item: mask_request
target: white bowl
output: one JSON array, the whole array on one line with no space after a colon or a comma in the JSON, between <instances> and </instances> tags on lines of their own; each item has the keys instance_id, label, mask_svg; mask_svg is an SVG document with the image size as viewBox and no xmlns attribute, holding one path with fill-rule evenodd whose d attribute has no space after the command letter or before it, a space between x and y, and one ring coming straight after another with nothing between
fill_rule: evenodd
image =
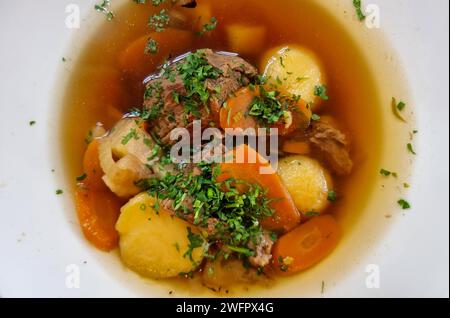
<instances>
[{"instance_id":1,"label":"white bowl","mask_svg":"<svg viewBox=\"0 0 450 318\"><path fill-rule=\"evenodd\" d=\"M64 27L67 1L42 0L36 1L27 0L0 4L0 72L2 76L0 88L1 115L0 120L0 200L1 204L0 249L3 255L0 265L0 297L107 297L166 296L173 287L168 283L144 281L123 267L114 253L107 254L96 251L83 239L75 214L69 186L62 169L59 129L60 96L62 84L70 73L70 66L61 65L62 56L75 57L84 37L102 17L93 12L93 0L77 0L86 28L74 31ZM376 200L390 200L391 194L376 190L358 222L332 257L312 271L267 289L252 290L241 296L410 297L449 297L449 155L448 140L449 132L448 59L449 2L445 0L434 0L432 4L419 0L371 0L380 8L382 29L392 47L377 47L375 39L381 31L371 34L355 21L350 0L323 1L346 26L361 29L353 35L361 43L366 43L365 49L375 65L383 61L399 72L403 66L410 90L419 132L415 141L418 155L414 165L408 197L414 207L406 212L394 211L391 219L385 219L386 210L375 214ZM213 295L186 288L176 290L175 296ZM391 146L400 145L403 140L391 135ZM80 286L72 279L79 270ZM62 196L56 196L55 189L67 190ZM373 276L379 274L379 287ZM325 284L325 292L321 292L322 280ZM34 126L28 126L31 120L37 121ZM379 234L369 229L380 229Z\"/></svg>"}]
</instances>

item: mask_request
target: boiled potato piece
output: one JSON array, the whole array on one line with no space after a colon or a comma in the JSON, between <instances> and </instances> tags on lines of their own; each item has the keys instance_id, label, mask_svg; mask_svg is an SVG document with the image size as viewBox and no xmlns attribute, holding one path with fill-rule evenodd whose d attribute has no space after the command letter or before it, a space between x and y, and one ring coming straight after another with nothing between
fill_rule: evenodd
<instances>
[{"instance_id":1,"label":"boiled potato piece","mask_svg":"<svg viewBox=\"0 0 450 318\"><path fill-rule=\"evenodd\" d=\"M281 85L282 89L291 94L298 95L309 104L313 107L319 104L321 99L315 95L315 87L320 85L327 84L321 63L314 53L307 49L296 45L273 48L267 52L262 59L261 68L265 70L264 73L270 83L276 85Z\"/></svg>"},{"instance_id":2,"label":"boiled potato piece","mask_svg":"<svg viewBox=\"0 0 450 318\"><path fill-rule=\"evenodd\" d=\"M203 271L202 278L202 283L209 288L218 291L240 284L253 284L257 282L261 282L268 281L266 277L257 273L256 269L252 268L245 268L242 261L237 259L231 259L227 260L221 259L207 262Z\"/></svg>"},{"instance_id":3,"label":"boiled potato piece","mask_svg":"<svg viewBox=\"0 0 450 318\"><path fill-rule=\"evenodd\" d=\"M232 52L238 53L242 55L247 55L258 54L262 49L264 44L266 33L266 28L262 26L251 26L240 24L227 25L226 30L229 47Z\"/></svg>"},{"instance_id":4,"label":"boiled potato piece","mask_svg":"<svg viewBox=\"0 0 450 318\"><path fill-rule=\"evenodd\" d=\"M120 217L116 225L116 228L120 236L119 244L122 261L131 269L143 276L156 279L175 277L181 273L188 273L196 269L203 259L204 243L202 247L195 248L192 253L192 259L188 256L184 256L190 245L190 241L188 237L188 229L190 228L193 234L199 238L199 231L195 228L181 219L174 217L167 211L160 207L157 212L153 207L157 200L145 193L135 197L126 205L122 208Z\"/></svg>"},{"instance_id":5,"label":"boiled potato piece","mask_svg":"<svg viewBox=\"0 0 450 318\"><path fill-rule=\"evenodd\" d=\"M309 212L322 213L329 203L328 196L329 191L332 190L332 180L328 172L315 160L305 156L291 156L281 160L279 164L278 172L292 197L297 208L303 214L308 215Z\"/></svg>"}]
</instances>

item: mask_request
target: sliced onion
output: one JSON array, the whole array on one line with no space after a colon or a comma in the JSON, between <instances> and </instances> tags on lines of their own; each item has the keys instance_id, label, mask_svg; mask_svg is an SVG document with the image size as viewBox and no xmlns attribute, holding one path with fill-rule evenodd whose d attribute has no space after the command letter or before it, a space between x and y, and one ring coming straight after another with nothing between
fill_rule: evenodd
<instances>
[{"instance_id":1,"label":"sliced onion","mask_svg":"<svg viewBox=\"0 0 450 318\"><path fill-rule=\"evenodd\" d=\"M106 185L118 196L124 198L129 198L139 193L140 189L134 184L139 181L151 177L154 173L148 164L148 159L154 156L154 150L156 145L150 135L142 128L137 120L132 118L121 119L108 136L100 140L99 157L101 166L105 175L103 179ZM133 137L129 138L131 131Z\"/></svg>"}]
</instances>

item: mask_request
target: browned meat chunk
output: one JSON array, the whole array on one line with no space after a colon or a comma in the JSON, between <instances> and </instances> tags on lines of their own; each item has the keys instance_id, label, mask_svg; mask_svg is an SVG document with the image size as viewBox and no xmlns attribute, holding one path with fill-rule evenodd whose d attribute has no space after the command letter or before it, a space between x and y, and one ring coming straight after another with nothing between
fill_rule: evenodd
<instances>
[{"instance_id":1,"label":"browned meat chunk","mask_svg":"<svg viewBox=\"0 0 450 318\"><path fill-rule=\"evenodd\" d=\"M274 243L268 234L269 233L263 233L260 238L259 242L256 245L251 242L249 248L255 251L255 256L249 257L249 261L252 266L257 267L263 267L269 264L272 257L272 252L271 254L272 248Z\"/></svg>"},{"instance_id":2,"label":"browned meat chunk","mask_svg":"<svg viewBox=\"0 0 450 318\"><path fill-rule=\"evenodd\" d=\"M248 85L251 79L255 78L259 74L256 68L241 58L236 56L220 54L215 53L210 50L206 50L206 58L209 64L221 71L222 76L216 79L208 79L206 82L207 88L211 91L216 92L215 96L219 104L223 104L228 97L229 96L241 88Z\"/></svg>"},{"instance_id":3,"label":"browned meat chunk","mask_svg":"<svg viewBox=\"0 0 450 318\"><path fill-rule=\"evenodd\" d=\"M190 129L194 120L202 120L202 129L217 124L219 111L227 97L252 81L257 75L257 69L238 56L226 53L215 53L211 50L202 50L202 59L215 70L217 75L203 80L202 84L209 95L208 101L204 103L197 100L200 98L187 89L185 80L179 70L179 66L186 62L186 57L179 59L162 70L160 74L151 77L146 86L146 93L144 103L144 109L148 110L151 115L150 128L165 144L171 144L175 142L170 140L170 132L176 128L185 128ZM200 107L192 103L192 94ZM190 98L182 98L188 96Z\"/></svg>"},{"instance_id":4,"label":"browned meat chunk","mask_svg":"<svg viewBox=\"0 0 450 318\"><path fill-rule=\"evenodd\" d=\"M196 0L178 0L177 3L179 5L183 7L190 8L194 8L198 5L197 4Z\"/></svg>"},{"instance_id":5,"label":"browned meat chunk","mask_svg":"<svg viewBox=\"0 0 450 318\"><path fill-rule=\"evenodd\" d=\"M346 175L350 174L353 167L353 163L349 154L349 144L345 135L326 121L316 121L311 124L311 129L309 133L309 141L320 151L324 158L336 174L341 175Z\"/></svg>"}]
</instances>

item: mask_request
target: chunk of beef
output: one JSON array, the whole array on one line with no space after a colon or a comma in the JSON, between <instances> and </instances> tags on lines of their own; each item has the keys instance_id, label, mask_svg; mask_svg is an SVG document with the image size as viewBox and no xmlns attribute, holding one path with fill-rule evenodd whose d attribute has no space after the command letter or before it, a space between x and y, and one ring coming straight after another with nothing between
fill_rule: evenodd
<instances>
[{"instance_id":1,"label":"chunk of beef","mask_svg":"<svg viewBox=\"0 0 450 318\"><path fill-rule=\"evenodd\" d=\"M319 121L321 120L312 122L308 136L309 140L315 148L319 151L335 173L339 175L346 175L350 174L353 167L353 163L349 154L349 143L345 134L340 131L327 121Z\"/></svg>"},{"instance_id":2,"label":"chunk of beef","mask_svg":"<svg viewBox=\"0 0 450 318\"><path fill-rule=\"evenodd\" d=\"M156 114L155 119L150 122L150 128L161 140L164 144L172 144L176 141L170 141L170 132L176 128L184 128L191 129L194 120L201 120L203 129L218 123L218 115L221 107L228 97L244 86L248 85L257 75L257 69L241 58L233 54L220 52L215 53L210 49L203 50L205 60L211 65L221 72L218 78L207 78L204 84L210 94L208 105L204 105L193 112L189 105L183 104L179 97L188 94L180 74L177 71L177 66L185 61L186 55L178 58L173 61L168 63L159 74L150 76L146 84L147 91L144 103L144 108Z\"/></svg>"},{"instance_id":3,"label":"chunk of beef","mask_svg":"<svg viewBox=\"0 0 450 318\"><path fill-rule=\"evenodd\" d=\"M221 106L230 95L234 93L241 88L247 86L250 82L250 80L254 78L259 74L256 68L241 58L232 54L224 53L215 53L210 50L206 50L205 53L206 58L209 64L220 70L222 74L218 79L208 79L206 82L207 87L211 92L215 92L214 96Z\"/></svg>"},{"instance_id":4,"label":"chunk of beef","mask_svg":"<svg viewBox=\"0 0 450 318\"><path fill-rule=\"evenodd\" d=\"M258 268L263 267L269 264L272 257L272 252L271 254L272 248L274 243L267 232L266 232L261 235L259 242L255 245L252 241L249 245L250 249L254 250L255 256L249 257L249 261L251 265Z\"/></svg>"}]
</instances>

